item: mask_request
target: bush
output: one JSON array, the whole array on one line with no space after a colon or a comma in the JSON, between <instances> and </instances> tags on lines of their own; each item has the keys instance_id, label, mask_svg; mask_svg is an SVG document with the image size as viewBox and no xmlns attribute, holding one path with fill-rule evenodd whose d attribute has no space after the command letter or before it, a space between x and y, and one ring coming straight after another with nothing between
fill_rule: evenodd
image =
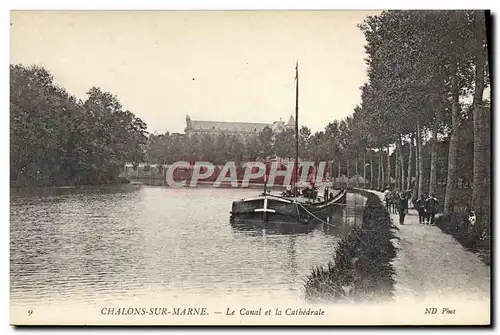
<instances>
[{"instance_id":1,"label":"bush","mask_svg":"<svg viewBox=\"0 0 500 335\"><path fill-rule=\"evenodd\" d=\"M128 179L121 177L119 179L119 183L122 184L129 184L131 181Z\"/></svg>"},{"instance_id":2,"label":"bush","mask_svg":"<svg viewBox=\"0 0 500 335\"><path fill-rule=\"evenodd\" d=\"M378 300L392 297L394 281L393 277L394 271L390 261L396 256L396 251L390 240L394 237L391 231L391 225L390 216L377 195L364 191L356 191L367 197L361 227L354 227L347 235L342 238L336 248L332 261L325 267L317 267L313 269L311 274L307 277L305 285L306 300L310 302L329 302Z\"/></svg>"},{"instance_id":3,"label":"bush","mask_svg":"<svg viewBox=\"0 0 500 335\"><path fill-rule=\"evenodd\" d=\"M458 212L452 214L446 215L436 218L436 224L443 232L452 236L463 246L470 251L477 253L485 264L489 266L491 262L490 235L486 232L481 230L479 231L472 228L468 223L467 218L467 214L463 212Z\"/></svg>"}]
</instances>

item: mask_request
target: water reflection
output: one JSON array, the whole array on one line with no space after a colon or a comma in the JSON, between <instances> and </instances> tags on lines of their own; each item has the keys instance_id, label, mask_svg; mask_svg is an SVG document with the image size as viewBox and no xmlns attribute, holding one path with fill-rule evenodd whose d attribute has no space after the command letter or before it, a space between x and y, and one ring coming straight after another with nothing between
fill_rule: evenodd
<instances>
[{"instance_id":1,"label":"water reflection","mask_svg":"<svg viewBox=\"0 0 500 335\"><path fill-rule=\"evenodd\" d=\"M310 233L312 231L318 226L312 224L294 223L277 223L267 222L256 220L248 220L243 222L229 222L235 231L245 232L249 235L257 235L265 233L269 234L282 235L297 235Z\"/></svg>"},{"instance_id":2,"label":"water reflection","mask_svg":"<svg viewBox=\"0 0 500 335\"><path fill-rule=\"evenodd\" d=\"M125 297L138 297L152 292L182 297L187 294L240 295L260 297L264 293L278 297L300 295L303 281L313 265L328 263L337 240L335 233L322 231L321 227L305 233L293 233L255 227L236 227L228 224L232 200L255 194L255 190L215 189L172 189L160 187L120 187L115 188L58 189L11 193L10 258L11 300L20 303L29 303L33 301L65 301L106 299L115 301Z\"/></svg>"},{"instance_id":3,"label":"water reflection","mask_svg":"<svg viewBox=\"0 0 500 335\"><path fill-rule=\"evenodd\" d=\"M288 258L290 263L290 268L291 272L290 274L290 278L295 278L297 275L297 269L296 248L296 237L292 236L289 240L287 251Z\"/></svg>"}]
</instances>

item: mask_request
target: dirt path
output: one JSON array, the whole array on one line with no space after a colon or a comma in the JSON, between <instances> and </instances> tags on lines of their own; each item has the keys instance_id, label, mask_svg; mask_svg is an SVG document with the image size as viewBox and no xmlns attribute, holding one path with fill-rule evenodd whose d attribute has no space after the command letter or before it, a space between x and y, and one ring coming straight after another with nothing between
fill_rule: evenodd
<instances>
[{"instance_id":1,"label":"dirt path","mask_svg":"<svg viewBox=\"0 0 500 335\"><path fill-rule=\"evenodd\" d=\"M392 263L396 272L395 281L395 292L396 300L426 301L431 300L490 301L490 267L486 266L476 255L468 251L451 236L442 232L438 227L420 224L416 210L410 209L403 226L399 224L399 215L391 214L392 223L400 230L394 229L394 234L398 238L392 241L397 249L397 256ZM382 192L371 191L382 198Z\"/></svg>"}]
</instances>

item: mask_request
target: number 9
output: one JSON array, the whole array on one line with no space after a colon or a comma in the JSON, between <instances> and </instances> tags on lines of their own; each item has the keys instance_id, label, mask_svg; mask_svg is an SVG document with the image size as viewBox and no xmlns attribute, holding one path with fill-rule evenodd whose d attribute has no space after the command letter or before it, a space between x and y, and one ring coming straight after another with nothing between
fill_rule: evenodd
<instances>
[{"instance_id":1,"label":"number 9","mask_svg":"<svg viewBox=\"0 0 500 335\"><path fill-rule=\"evenodd\" d=\"M28 316L31 316L33 314L33 310L31 309L29 309L28 312Z\"/></svg>"}]
</instances>

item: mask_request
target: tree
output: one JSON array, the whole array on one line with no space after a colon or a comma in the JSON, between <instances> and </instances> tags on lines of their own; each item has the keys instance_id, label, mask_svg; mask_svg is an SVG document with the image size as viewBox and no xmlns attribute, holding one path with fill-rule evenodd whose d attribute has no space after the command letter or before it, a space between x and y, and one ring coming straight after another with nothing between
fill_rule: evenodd
<instances>
[{"instance_id":1,"label":"tree","mask_svg":"<svg viewBox=\"0 0 500 335\"><path fill-rule=\"evenodd\" d=\"M303 126L300 128L299 135L299 156L301 157L305 157L309 156L310 149L309 148L309 143L311 135L311 130L307 126Z\"/></svg>"},{"instance_id":2,"label":"tree","mask_svg":"<svg viewBox=\"0 0 500 335\"><path fill-rule=\"evenodd\" d=\"M485 68L487 63L485 18L483 12L479 11L474 11L473 18L474 48L475 82L473 101L473 129L474 133L473 180L472 206L476 212L478 225L478 231L490 228L490 219L489 215L490 209L490 180L489 176L490 156L490 152L488 144L490 141L490 107L483 102L483 95L485 84Z\"/></svg>"},{"instance_id":3,"label":"tree","mask_svg":"<svg viewBox=\"0 0 500 335\"><path fill-rule=\"evenodd\" d=\"M380 15L369 17L360 25L367 42L366 47L369 82L362 88L362 111L365 119L370 120L367 134L381 134L384 128L390 130L378 144L388 147L396 145L395 155L399 158L395 161L397 185L404 187L404 178L411 173L406 174L404 160L407 156L404 150L406 140L416 131L416 164L418 183L418 194L422 193L425 178L423 164L423 134L430 130L432 134L430 155L431 159L429 189L434 192L437 180L439 156L437 156L439 132L450 136L450 143L447 162L447 188L445 196L445 213L453 210L455 189L458 175L457 154L460 141L459 133L463 115L459 101L460 97L471 91L473 62L471 58L471 13L466 11L385 11Z\"/></svg>"},{"instance_id":4,"label":"tree","mask_svg":"<svg viewBox=\"0 0 500 335\"><path fill-rule=\"evenodd\" d=\"M10 91L11 179L19 184L36 185L54 185L107 183L116 179L125 161L140 161L144 159L148 139L146 135L146 125L130 111L124 110L116 97L95 87L88 90L88 97L85 102L79 101L64 90L53 83L53 77L46 69L36 66L10 65L11 86Z\"/></svg>"},{"instance_id":5,"label":"tree","mask_svg":"<svg viewBox=\"0 0 500 335\"><path fill-rule=\"evenodd\" d=\"M295 137L295 133L293 129L286 129L276 134L274 148L275 153L278 157L287 158L295 158L295 144L296 142Z\"/></svg>"},{"instance_id":6,"label":"tree","mask_svg":"<svg viewBox=\"0 0 500 335\"><path fill-rule=\"evenodd\" d=\"M455 189L457 185L457 162L459 138L459 127L461 107L459 101L460 95L466 92L470 87L470 81L472 69L469 58L471 37L470 32L470 25L468 13L464 11L451 11L450 15L447 15L445 28L447 33L443 42L443 46L447 47L447 61L451 85L450 90L452 103L451 112L451 134L448 159L448 170L445 199L444 204L444 213L453 213L455 204Z\"/></svg>"},{"instance_id":7,"label":"tree","mask_svg":"<svg viewBox=\"0 0 500 335\"><path fill-rule=\"evenodd\" d=\"M267 126L262 129L263 130L259 133L258 138L260 153L260 157L265 158L269 157L274 155L273 144L273 132L271 128Z\"/></svg>"},{"instance_id":8,"label":"tree","mask_svg":"<svg viewBox=\"0 0 500 335\"><path fill-rule=\"evenodd\" d=\"M245 149L243 141L238 135L231 135L227 138L230 144L229 149L229 158L234 161L237 165L240 164L243 159Z\"/></svg>"}]
</instances>

